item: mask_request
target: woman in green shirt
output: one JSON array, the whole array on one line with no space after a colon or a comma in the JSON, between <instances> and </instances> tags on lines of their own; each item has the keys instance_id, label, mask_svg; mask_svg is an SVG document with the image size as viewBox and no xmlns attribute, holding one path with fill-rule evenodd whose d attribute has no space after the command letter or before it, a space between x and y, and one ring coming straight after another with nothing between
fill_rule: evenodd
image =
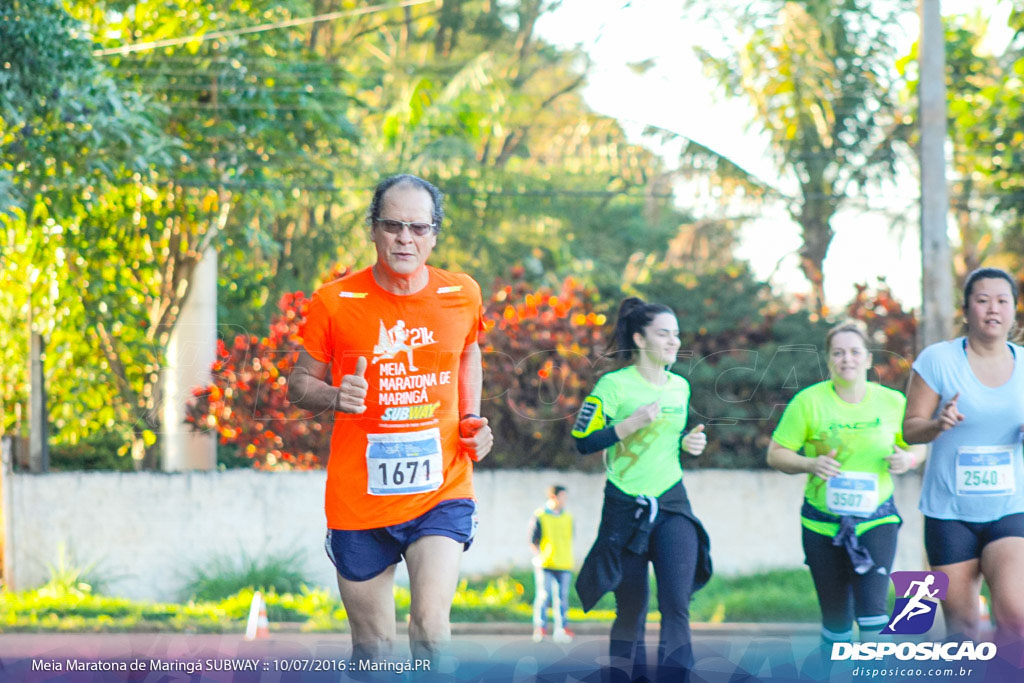
<instances>
[{"instance_id":1,"label":"woman in green shirt","mask_svg":"<svg viewBox=\"0 0 1024 683\"><path fill-rule=\"evenodd\" d=\"M581 454L607 450L607 480L599 534L583 565L576 584L585 611L590 609L605 592L614 590L617 616L612 626L610 649L613 665L631 669L631 679L644 675L644 636L648 597L648 565L654 564L662 629L658 655L658 680L683 680L692 665L689 622L689 597L707 581L711 573L708 536L692 511L682 482L681 449L697 457L707 444L702 424L685 434L690 388L685 379L667 370L676 360L680 345L678 321L669 307L628 297L620 305L615 328L615 349L625 365L602 376L583 404L572 433Z\"/></svg>"},{"instance_id":2,"label":"woman in green shirt","mask_svg":"<svg viewBox=\"0 0 1024 683\"><path fill-rule=\"evenodd\" d=\"M881 630L888 623L888 577L895 554L898 529L902 521L894 504L892 477L919 465L920 449L910 450L900 434L906 398L899 392L866 380L872 362L866 328L860 321L846 321L833 328L825 338L830 379L801 390L788 405L774 433L767 455L768 465L788 474L807 474L801 518L805 562L810 568L822 613L822 637L827 642L851 641L854 617L861 632Z\"/></svg>"}]
</instances>

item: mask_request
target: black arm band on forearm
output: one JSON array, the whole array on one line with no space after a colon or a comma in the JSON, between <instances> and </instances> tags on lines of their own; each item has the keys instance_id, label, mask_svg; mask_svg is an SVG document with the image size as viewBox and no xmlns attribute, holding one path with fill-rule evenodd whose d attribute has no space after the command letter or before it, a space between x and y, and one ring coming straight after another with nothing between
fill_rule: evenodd
<instances>
[{"instance_id":1,"label":"black arm band on forearm","mask_svg":"<svg viewBox=\"0 0 1024 683\"><path fill-rule=\"evenodd\" d=\"M584 437L574 437L577 449L580 455L585 455L605 449L616 443L620 440L616 433L613 425L590 434Z\"/></svg>"}]
</instances>

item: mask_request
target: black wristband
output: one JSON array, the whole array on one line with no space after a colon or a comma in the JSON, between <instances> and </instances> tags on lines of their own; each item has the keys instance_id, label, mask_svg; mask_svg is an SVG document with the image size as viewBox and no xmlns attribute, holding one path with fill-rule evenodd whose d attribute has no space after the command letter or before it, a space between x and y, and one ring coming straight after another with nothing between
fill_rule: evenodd
<instances>
[{"instance_id":1,"label":"black wristband","mask_svg":"<svg viewBox=\"0 0 1024 683\"><path fill-rule=\"evenodd\" d=\"M462 415L460 419L460 422L468 418L476 418L480 420L481 416L473 413L467 413L463 415Z\"/></svg>"}]
</instances>

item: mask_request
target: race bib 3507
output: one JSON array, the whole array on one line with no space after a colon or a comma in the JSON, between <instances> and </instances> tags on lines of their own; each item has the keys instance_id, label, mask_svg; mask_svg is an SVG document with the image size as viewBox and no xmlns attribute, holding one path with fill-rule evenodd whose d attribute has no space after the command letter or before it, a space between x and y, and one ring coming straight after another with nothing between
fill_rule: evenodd
<instances>
[{"instance_id":1,"label":"race bib 3507","mask_svg":"<svg viewBox=\"0 0 1024 683\"><path fill-rule=\"evenodd\" d=\"M868 517L878 506L878 475L874 473L856 472L843 472L827 480L827 507L832 514L843 516L847 515L862 517Z\"/></svg>"}]
</instances>

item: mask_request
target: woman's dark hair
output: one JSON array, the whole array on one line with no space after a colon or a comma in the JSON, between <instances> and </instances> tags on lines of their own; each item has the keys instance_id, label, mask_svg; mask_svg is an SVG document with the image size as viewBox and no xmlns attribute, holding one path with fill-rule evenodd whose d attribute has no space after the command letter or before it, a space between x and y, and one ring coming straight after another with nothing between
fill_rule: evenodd
<instances>
[{"instance_id":1,"label":"woman's dark hair","mask_svg":"<svg viewBox=\"0 0 1024 683\"><path fill-rule=\"evenodd\" d=\"M963 300L963 307L965 311L969 303L969 298L973 291L973 287L978 280L985 279L1004 279L1009 283L1015 306L1016 306L1018 298L1018 288L1017 284L1007 272L998 268L986 267L976 269L969 274L964 285Z\"/></svg>"},{"instance_id":2,"label":"woman's dark hair","mask_svg":"<svg viewBox=\"0 0 1024 683\"><path fill-rule=\"evenodd\" d=\"M383 197L388 190L397 185L406 184L426 191L432 199L433 209L431 222L435 224L434 230L435 234L440 232L444 216L443 201L443 193L433 184L417 176L409 174L397 174L383 180L376 186L366 218L366 222L371 225L378 219Z\"/></svg>"},{"instance_id":3,"label":"woman's dark hair","mask_svg":"<svg viewBox=\"0 0 1024 683\"><path fill-rule=\"evenodd\" d=\"M638 348L633 338L634 333L643 334L644 329L650 324L657 315L664 313L675 314L668 306L656 303L648 303L637 297L628 297L621 302L617 314L612 343L610 350L618 362L625 363L631 359L632 355Z\"/></svg>"}]
</instances>

